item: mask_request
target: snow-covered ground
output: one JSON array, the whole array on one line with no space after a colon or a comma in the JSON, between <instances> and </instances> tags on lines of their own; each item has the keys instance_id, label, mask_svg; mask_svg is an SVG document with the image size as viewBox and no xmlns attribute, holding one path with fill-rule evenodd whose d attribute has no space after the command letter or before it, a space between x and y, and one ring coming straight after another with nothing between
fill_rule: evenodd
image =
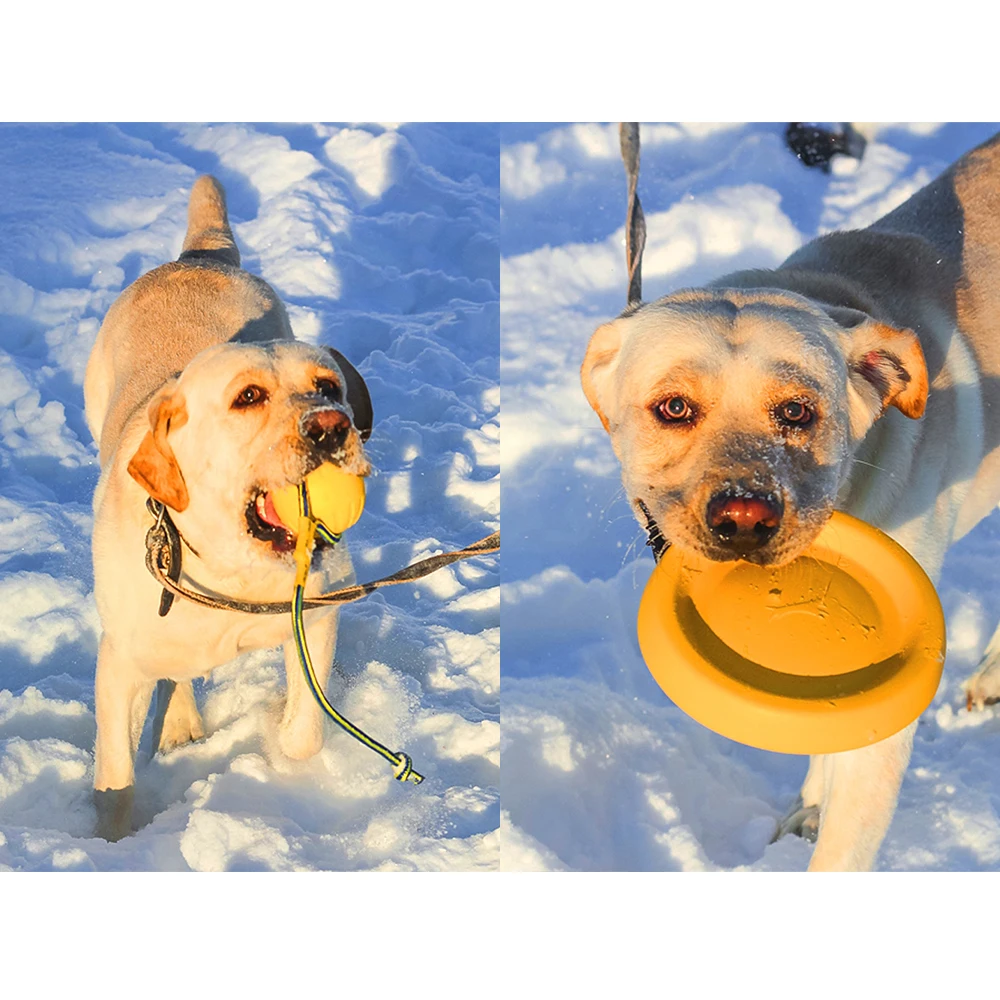
<instances>
[{"instance_id":1,"label":"snow-covered ground","mask_svg":"<svg viewBox=\"0 0 1000 1000\"><path fill-rule=\"evenodd\" d=\"M670 703L645 669L634 634L638 603L653 562L620 490L619 470L605 433L580 392L578 371L590 333L625 306L624 229L625 182L615 125L505 126L501 159L503 494L506 545L503 569L503 869L805 869L812 846L794 837L768 844L805 775L806 758L755 751L708 732ZM806 169L784 147L782 125L643 126L640 188L649 231L643 272L645 301L744 266L775 266L800 244L829 229L865 226L898 204L996 129L996 125L880 126L858 170L843 162L830 174ZM895 819L880 855L880 869L1000 869L1000 708L967 715L961 689L1000 619L1000 513L995 512L950 552L939 588L948 621L949 649L943 684L921 719Z\"/></svg>"},{"instance_id":2,"label":"snow-covered ground","mask_svg":"<svg viewBox=\"0 0 1000 1000\"><path fill-rule=\"evenodd\" d=\"M8 126L0 129L0 869L494 869L499 862L499 559L477 559L443 570L413 587L392 588L344 609L330 698L353 720L392 746L404 746L429 779L421 786L396 783L384 761L330 726L322 753L301 764L283 758L275 743L284 685L280 651L254 652L223 667L196 688L208 731L206 740L150 760L148 724L137 765L137 833L114 845L92 838L93 678L99 626L92 597L90 497L99 472L82 411L82 375L100 320L122 288L181 250L189 185L206 171L222 180L245 268L267 279L286 302L296 336L337 346L365 374L377 417L368 452L380 474L370 482L366 514L348 536L359 578L382 576L421 555L466 545L499 526L499 180L497 131L493 126Z\"/></svg>"}]
</instances>

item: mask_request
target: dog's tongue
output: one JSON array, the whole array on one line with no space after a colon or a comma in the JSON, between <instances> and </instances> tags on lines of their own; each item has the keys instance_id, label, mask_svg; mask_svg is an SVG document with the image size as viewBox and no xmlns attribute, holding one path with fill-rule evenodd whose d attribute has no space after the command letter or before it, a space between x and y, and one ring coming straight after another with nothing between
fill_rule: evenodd
<instances>
[{"instance_id":1,"label":"dog's tongue","mask_svg":"<svg viewBox=\"0 0 1000 1000\"><path fill-rule=\"evenodd\" d=\"M274 506L270 491L257 500L257 512L260 518L273 526L281 528L287 531L292 531L280 518Z\"/></svg>"}]
</instances>

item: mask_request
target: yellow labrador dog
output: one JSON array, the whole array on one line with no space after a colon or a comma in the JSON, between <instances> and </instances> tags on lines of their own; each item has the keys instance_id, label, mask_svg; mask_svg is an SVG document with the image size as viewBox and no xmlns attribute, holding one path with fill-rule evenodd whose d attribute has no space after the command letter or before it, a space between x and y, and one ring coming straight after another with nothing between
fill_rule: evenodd
<instances>
[{"instance_id":1,"label":"yellow labrador dog","mask_svg":"<svg viewBox=\"0 0 1000 1000\"><path fill-rule=\"evenodd\" d=\"M806 245L775 270L744 271L632 308L594 333L582 367L583 391L611 437L628 498L639 521L675 544L716 559L780 565L807 548L834 508L846 511L885 530L907 548L935 581L948 548L1000 502L1000 291L1000 136L976 149L898 208L865 230L831 233ZM866 749L812 758L798 807L780 831L818 834L811 870L865 870L871 868L893 815L916 726ZM970 706L1000 697L1000 639L968 685Z\"/></svg>"},{"instance_id":2,"label":"yellow labrador dog","mask_svg":"<svg viewBox=\"0 0 1000 1000\"><path fill-rule=\"evenodd\" d=\"M207 175L196 182L190 196L187 233L180 258L141 277L118 297L103 322L87 367L85 385L86 419L100 450L101 475L94 499L93 549L96 599L103 627L95 684L97 726L95 784L99 835L116 840L130 831L135 754L154 688L159 684L153 749L165 750L204 735L190 682L246 650L284 644L288 694L278 740L283 753L298 760L316 754L323 741L322 714L300 673L288 617L208 609L178 598L164 617L160 613L161 589L146 569L144 537L153 520L146 504L150 497L166 506L182 540L184 584L208 593L253 602L287 601L292 594L294 531L277 516L270 495L328 460L359 476L371 472L362 446L373 425L370 398L361 376L338 352L294 341L283 304L264 281L243 271L227 218L223 189ZM337 611L333 608L310 612L306 632L322 685L329 675L336 641ZM349 580L353 571L345 548L323 551L310 578L311 594Z\"/></svg>"}]
</instances>

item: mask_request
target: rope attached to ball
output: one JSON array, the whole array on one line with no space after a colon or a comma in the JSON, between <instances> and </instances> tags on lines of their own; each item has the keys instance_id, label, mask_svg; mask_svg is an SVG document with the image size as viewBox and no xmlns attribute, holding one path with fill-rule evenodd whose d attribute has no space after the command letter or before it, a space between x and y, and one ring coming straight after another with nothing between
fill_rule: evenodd
<instances>
[{"instance_id":1,"label":"rope attached to ball","mask_svg":"<svg viewBox=\"0 0 1000 1000\"><path fill-rule=\"evenodd\" d=\"M292 626L298 657L310 690L326 715L352 737L387 760L394 768L395 778L400 781L410 781L418 785L425 779L413 768L411 757L400 751L394 752L367 734L336 710L327 697L316 675L306 641L304 621L304 597L316 535L320 534L333 545L342 537L330 531L312 515L307 488L304 482L298 485L299 516L294 557L296 568L295 586L292 604Z\"/></svg>"}]
</instances>

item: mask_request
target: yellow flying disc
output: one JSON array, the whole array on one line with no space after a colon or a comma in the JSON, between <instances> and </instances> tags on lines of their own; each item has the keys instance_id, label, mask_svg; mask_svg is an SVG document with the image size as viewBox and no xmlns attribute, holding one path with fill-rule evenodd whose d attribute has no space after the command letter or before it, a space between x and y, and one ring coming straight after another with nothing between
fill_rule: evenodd
<instances>
[{"instance_id":1,"label":"yellow flying disc","mask_svg":"<svg viewBox=\"0 0 1000 1000\"><path fill-rule=\"evenodd\" d=\"M346 472L330 463L325 463L307 475L304 481L309 499L311 517L323 523L333 534L341 534L357 522L363 511L365 500L365 487L363 478ZM299 513L297 485L290 485L271 493L271 500L278 515L285 525L297 526Z\"/></svg>"},{"instance_id":2,"label":"yellow flying disc","mask_svg":"<svg viewBox=\"0 0 1000 1000\"><path fill-rule=\"evenodd\" d=\"M916 719L932 700L942 674L945 655L945 621L935 588L920 566L899 544L877 529L844 513L834 513L807 552L782 568L762 567L742 561L714 562L671 547L664 554L645 588L638 616L638 639L646 664L661 688L688 715L723 736L761 749L798 754L830 753L860 748L890 737Z\"/></svg>"}]
</instances>

